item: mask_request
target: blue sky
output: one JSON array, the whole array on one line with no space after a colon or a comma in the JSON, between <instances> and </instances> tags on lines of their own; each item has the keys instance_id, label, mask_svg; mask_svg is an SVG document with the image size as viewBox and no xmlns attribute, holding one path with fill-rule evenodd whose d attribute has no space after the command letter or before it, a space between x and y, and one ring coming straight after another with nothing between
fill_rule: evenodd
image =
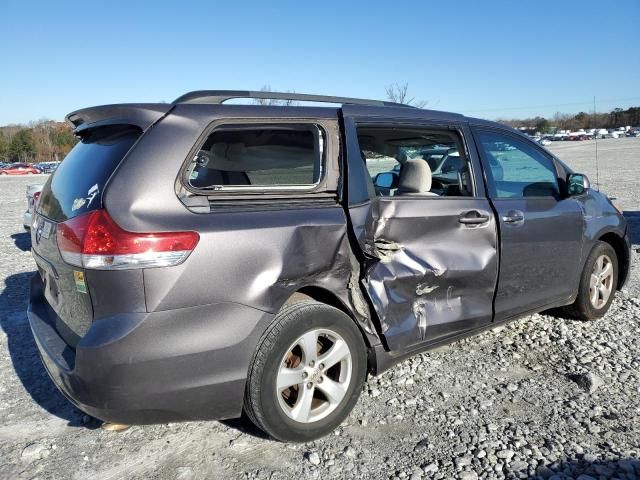
<instances>
[{"instance_id":1,"label":"blue sky","mask_svg":"<svg viewBox=\"0 0 640 480\"><path fill-rule=\"evenodd\" d=\"M44 118L59 119L76 108L106 103L170 101L187 91L198 89L257 89L266 84L277 90L376 98L385 97L385 84L407 82L414 97L428 101L428 107L488 118L511 117L591 110L594 94L600 111L640 104L640 1L464 1L368 2L350 1L330 2L272 1L268 2L144 1L62 1L1 0L0 5L0 125Z\"/></svg>"}]
</instances>

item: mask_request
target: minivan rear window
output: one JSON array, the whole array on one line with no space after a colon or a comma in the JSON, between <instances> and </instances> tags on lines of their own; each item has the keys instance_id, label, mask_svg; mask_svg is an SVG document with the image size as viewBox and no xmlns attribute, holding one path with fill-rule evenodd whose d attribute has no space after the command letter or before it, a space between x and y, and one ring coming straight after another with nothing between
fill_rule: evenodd
<instances>
[{"instance_id":1,"label":"minivan rear window","mask_svg":"<svg viewBox=\"0 0 640 480\"><path fill-rule=\"evenodd\" d=\"M138 128L127 126L107 126L93 129L84 134L80 142L72 149L46 183L43 189L38 206L38 213L56 222L60 222L102 207L102 193L108 179L141 134Z\"/></svg>"}]
</instances>

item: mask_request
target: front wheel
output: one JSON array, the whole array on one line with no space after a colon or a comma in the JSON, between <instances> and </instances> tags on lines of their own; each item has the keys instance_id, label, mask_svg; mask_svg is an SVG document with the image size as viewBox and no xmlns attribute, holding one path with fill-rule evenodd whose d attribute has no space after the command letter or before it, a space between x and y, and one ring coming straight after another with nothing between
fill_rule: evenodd
<instances>
[{"instance_id":1,"label":"front wheel","mask_svg":"<svg viewBox=\"0 0 640 480\"><path fill-rule=\"evenodd\" d=\"M571 316L584 320L594 320L605 315L611 305L617 287L618 271L618 264L616 252L609 243L597 241L587 259L580 280L578 295L575 301L572 305L565 307L565 311Z\"/></svg>"},{"instance_id":2,"label":"front wheel","mask_svg":"<svg viewBox=\"0 0 640 480\"><path fill-rule=\"evenodd\" d=\"M337 427L349 414L359 397L366 374L366 352L362 336L351 318L336 308L315 301L306 301L287 306L278 313L260 341L248 375L245 399L245 410L251 420L261 429L274 438L283 441L305 442L322 437Z\"/></svg>"}]
</instances>

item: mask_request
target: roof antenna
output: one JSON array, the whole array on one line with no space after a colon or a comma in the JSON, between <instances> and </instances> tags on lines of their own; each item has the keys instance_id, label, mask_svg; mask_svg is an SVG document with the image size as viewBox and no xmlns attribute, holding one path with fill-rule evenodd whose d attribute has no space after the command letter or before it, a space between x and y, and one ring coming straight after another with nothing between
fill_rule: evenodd
<instances>
[{"instance_id":1,"label":"roof antenna","mask_svg":"<svg viewBox=\"0 0 640 480\"><path fill-rule=\"evenodd\" d=\"M596 188L599 192L599 175L598 152L598 135L597 130L594 136L595 142L595 156L596 178ZM593 109L594 129L596 124L596 100L594 94L593 99Z\"/></svg>"}]
</instances>

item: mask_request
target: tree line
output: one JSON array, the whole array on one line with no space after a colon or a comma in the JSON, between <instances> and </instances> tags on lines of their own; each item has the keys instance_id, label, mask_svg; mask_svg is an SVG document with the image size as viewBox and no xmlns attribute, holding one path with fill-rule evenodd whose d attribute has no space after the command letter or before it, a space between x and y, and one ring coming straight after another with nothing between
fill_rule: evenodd
<instances>
[{"instance_id":1,"label":"tree line","mask_svg":"<svg viewBox=\"0 0 640 480\"><path fill-rule=\"evenodd\" d=\"M35 122L31 122L27 125L13 125L0 127L0 161L13 162L34 163L48 161L61 161L78 141L73 133L72 128L67 122L57 122L49 120L41 120Z\"/></svg>"},{"instance_id":2,"label":"tree line","mask_svg":"<svg viewBox=\"0 0 640 480\"><path fill-rule=\"evenodd\" d=\"M557 113L550 118L547 118L539 116L530 118L518 119L499 119L498 122L517 128L523 127L529 130L534 130L541 133L551 133L556 130L566 130L575 131L581 129L588 129L601 128L608 129L629 126L640 126L640 107L631 107L625 110L621 108L616 108L610 112L606 113L592 113L580 112L576 114L569 114Z\"/></svg>"}]
</instances>

